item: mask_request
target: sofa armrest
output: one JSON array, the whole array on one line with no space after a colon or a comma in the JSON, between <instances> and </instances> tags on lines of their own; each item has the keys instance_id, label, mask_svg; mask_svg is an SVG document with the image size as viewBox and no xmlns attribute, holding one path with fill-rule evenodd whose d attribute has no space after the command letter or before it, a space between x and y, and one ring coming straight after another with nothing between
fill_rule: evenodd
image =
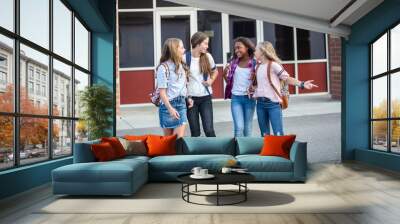
<instances>
[{"instance_id":1,"label":"sofa armrest","mask_svg":"<svg viewBox=\"0 0 400 224\"><path fill-rule=\"evenodd\" d=\"M295 141L297 142L294 142L291 148L290 155L290 159L293 163L294 168L293 172L293 176L295 181L304 181L306 180L307 170L307 143L305 142L301 142Z\"/></svg>"},{"instance_id":2,"label":"sofa armrest","mask_svg":"<svg viewBox=\"0 0 400 224\"><path fill-rule=\"evenodd\" d=\"M91 145L94 144L101 142L99 141L91 141L89 142L75 143L74 146L73 159L73 163L78 163L95 162L96 160L91 150Z\"/></svg>"}]
</instances>

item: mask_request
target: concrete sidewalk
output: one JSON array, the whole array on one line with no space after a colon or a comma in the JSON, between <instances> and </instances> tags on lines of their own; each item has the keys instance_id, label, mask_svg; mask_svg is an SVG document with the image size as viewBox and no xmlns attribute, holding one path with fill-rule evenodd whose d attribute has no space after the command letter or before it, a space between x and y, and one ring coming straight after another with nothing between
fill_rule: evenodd
<instances>
[{"instance_id":1,"label":"concrete sidewalk","mask_svg":"<svg viewBox=\"0 0 400 224\"><path fill-rule=\"evenodd\" d=\"M297 141L303 141L308 143L308 151L307 155L309 163L314 163L332 161L340 161L341 155L341 101L331 100L327 93L322 95L317 95L295 96L290 98L290 105L288 109L284 111L284 126L285 134L296 134ZM118 122L117 136L122 136L126 134L138 135L148 133L163 135L158 122L158 113L157 108L152 105L146 105L144 106L137 106L133 108L121 108L122 118ZM214 106L215 130L217 136L233 136L233 126L230 108L230 101L217 101L212 105ZM253 122L253 136L260 136L260 131L258 125L256 115ZM189 128L186 128L186 135L190 136Z\"/></svg>"},{"instance_id":2,"label":"concrete sidewalk","mask_svg":"<svg viewBox=\"0 0 400 224\"><path fill-rule=\"evenodd\" d=\"M289 108L283 111L283 117L299 117L309 115L316 115L337 113L341 112L341 105L340 101L331 100L329 93L320 95L303 95L291 96ZM158 108L151 104L146 105L142 105L131 107L121 107L120 112L120 116L117 116L117 131L124 131L136 129L155 127L159 127ZM230 100L217 100L213 102L214 120L215 123L232 121L230 106ZM254 118L256 121L256 112Z\"/></svg>"}]
</instances>

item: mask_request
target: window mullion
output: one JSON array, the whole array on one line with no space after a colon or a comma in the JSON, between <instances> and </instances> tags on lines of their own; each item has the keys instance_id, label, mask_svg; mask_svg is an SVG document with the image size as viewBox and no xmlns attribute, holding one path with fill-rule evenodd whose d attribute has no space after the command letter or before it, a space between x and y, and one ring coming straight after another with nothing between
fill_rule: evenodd
<instances>
[{"instance_id":1,"label":"window mullion","mask_svg":"<svg viewBox=\"0 0 400 224\"><path fill-rule=\"evenodd\" d=\"M74 21L75 16L75 12L73 10L72 12L71 19L72 27L72 31L71 36L72 34L71 42L72 50L71 48L72 61L74 66L71 67L72 71L71 76L72 83L71 81L71 89L72 93L71 98L72 102L71 109L71 117L75 118L75 19ZM73 119L72 124L71 141L71 145L72 155L74 154L75 132L76 121L74 120Z\"/></svg>"},{"instance_id":2,"label":"window mullion","mask_svg":"<svg viewBox=\"0 0 400 224\"><path fill-rule=\"evenodd\" d=\"M53 120L52 118L53 114L53 63L53 59L52 55L49 55L49 62L48 81L49 85L48 87L49 95L48 93L49 101L49 108L48 112L50 116L50 118L48 121L48 140L49 144L48 145L49 159L53 159ZM53 0L49 0L49 48L50 52L53 52Z\"/></svg>"},{"instance_id":3,"label":"window mullion","mask_svg":"<svg viewBox=\"0 0 400 224\"><path fill-rule=\"evenodd\" d=\"M387 95L388 99L387 104L388 114L388 118L390 118L392 117L391 108L391 74L389 74L391 73L387 74L387 81L388 85L387 89L388 89ZM391 70L390 69L390 29L387 33L387 71ZM392 141L391 138L391 134L392 124L391 126L392 120L388 121L388 129L387 127L388 135L388 142L389 140L388 147L388 152L391 152Z\"/></svg>"},{"instance_id":4,"label":"window mullion","mask_svg":"<svg viewBox=\"0 0 400 224\"><path fill-rule=\"evenodd\" d=\"M19 106L20 96L20 46L19 39L15 37L14 42L14 79L14 110L15 114L19 114L20 110L20 104ZM14 166L19 166L20 162L20 157L19 152L20 146L20 118L14 115L14 132L13 136L14 140ZM15 0L14 4L14 21L15 31L17 35L19 35L20 27L19 11L20 5L20 0Z\"/></svg>"}]
</instances>

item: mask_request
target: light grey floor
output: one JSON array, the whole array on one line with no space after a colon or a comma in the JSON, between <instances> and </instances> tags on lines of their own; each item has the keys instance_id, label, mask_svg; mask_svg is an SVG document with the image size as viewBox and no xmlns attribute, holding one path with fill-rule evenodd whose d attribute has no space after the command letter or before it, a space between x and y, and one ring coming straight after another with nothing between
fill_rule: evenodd
<instances>
[{"instance_id":1,"label":"light grey floor","mask_svg":"<svg viewBox=\"0 0 400 224\"><path fill-rule=\"evenodd\" d=\"M124 213L118 214L43 214L36 212L41 208L54 201L57 197L52 195L50 186L46 185L21 194L0 202L0 224L11 224L95 224L100 223L109 224L113 223L118 224L175 224L179 223L206 224L255 224L268 223L285 224L289 223L298 224L317 224L321 223L332 224L396 224L400 223L400 179L399 173L394 173L356 163L333 164L329 163L319 163L310 165L307 183L316 184L335 194L350 203L356 203L362 205L359 213L303 213L281 214L181 214L177 213L139 214L128 214ZM310 194L309 197L315 197L315 203L322 203L320 194Z\"/></svg>"},{"instance_id":2,"label":"light grey floor","mask_svg":"<svg viewBox=\"0 0 400 224\"><path fill-rule=\"evenodd\" d=\"M304 141L308 142L308 160L310 163L330 161L339 161L341 156L340 143L341 145L341 124L340 101L331 100L329 95L324 94L322 95L296 96L291 98L289 108L284 111L284 129L286 134L296 134L299 141ZM162 131L158 124L158 113L156 107L145 105L121 109L121 115L123 118L119 120L118 125L117 135L122 136L128 134L145 134L149 133L158 134L162 134ZM214 110L215 130L217 136L233 136L233 126L230 109L230 101L219 101L214 103ZM256 115L253 124L253 136L260 136ZM190 132L187 127L185 135L190 136Z\"/></svg>"}]
</instances>

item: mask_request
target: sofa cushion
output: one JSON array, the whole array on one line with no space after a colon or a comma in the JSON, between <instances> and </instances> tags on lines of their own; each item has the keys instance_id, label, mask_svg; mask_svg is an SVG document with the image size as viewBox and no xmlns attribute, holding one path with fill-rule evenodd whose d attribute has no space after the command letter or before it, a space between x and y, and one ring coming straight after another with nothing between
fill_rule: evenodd
<instances>
[{"instance_id":1,"label":"sofa cushion","mask_svg":"<svg viewBox=\"0 0 400 224\"><path fill-rule=\"evenodd\" d=\"M104 142L97 144L93 144L91 145L91 149L96 159L96 161L100 161L101 162L113 160L119 158L116 154L116 153L112 146L109 142Z\"/></svg>"},{"instance_id":2,"label":"sofa cushion","mask_svg":"<svg viewBox=\"0 0 400 224\"><path fill-rule=\"evenodd\" d=\"M146 143L140 140L127 140L123 138L119 138L120 141L123 146L127 156L130 155L135 155L146 156L147 154L147 152Z\"/></svg>"},{"instance_id":3,"label":"sofa cushion","mask_svg":"<svg viewBox=\"0 0 400 224\"><path fill-rule=\"evenodd\" d=\"M265 156L277 156L282 157L288 159L290 159L290 155L289 157L291 147L294 141L295 141L296 135L278 136L268 135L264 137L264 145L260 153L260 155Z\"/></svg>"},{"instance_id":4,"label":"sofa cushion","mask_svg":"<svg viewBox=\"0 0 400 224\"><path fill-rule=\"evenodd\" d=\"M236 148L236 155L254 154L258 154L260 153L263 146L264 142L262 137L237 137L236 140L237 141Z\"/></svg>"},{"instance_id":5,"label":"sofa cushion","mask_svg":"<svg viewBox=\"0 0 400 224\"><path fill-rule=\"evenodd\" d=\"M289 160L282 157L272 156L249 155L239 155L235 157L238 161L241 168L247 168L249 172L292 172L293 170L293 165L292 161Z\"/></svg>"},{"instance_id":6,"label":"sofa cushion","mask_svg":"<svg viewBox=\"0 0 400 224\"><path fill-rule=\"evenodd\" d=\"M75 143L74 151L73 156L73 162L76 163L94 162L97 160L96 159L92 151L91 150L91 145L94 144L98 144L102 141L98 140L94 140L92 141Z\"/></svg>"},{"instance_id":7,"label":"sofa cushion","mask_svg":"<svg viewBox=\"0 0 400 224\"><path fill-rule=\"evenodd\" d=\"M146 156L133 155L129 155L131 156L126 156L126 157L115 160L113 161L126 161L128 162L132 160L139 160L145 162L149 162L147 161L151 158Z\"/></svg>"},{"instance_id":8,"label":"sofa cushion","mask_svg":"<svg viewBox=\"0 0 400 224\"><path fill-rule=\"evenodd\" d=\"M155 171L172 172L170 171L177 172L191 172L192 167L202 167L208 169L213 172L219 171L227 162L227 161L231 159L236 159L230 155L221 155L209 154L207 155L184 155L164 156L154 157L149 160L149 170L153 172Z\"/></svg>"},{"instance_id":9,"label":"sofa cushion","mask_svg":"<svg viewBox=\"0 0 400 224\"><path fill-rule=\"evenodd\" d=\"M147 176L147 164L144 160L138 159L122 159L106 162L102 162L80 163L72 164L57 168L52 173L53 177L53 181L62 182L131 182L134 173L140 174L140 176Z\"/></svg>"},{"instance_id":10,"label":"sofa cushion","mask_svg":"<svg viewBox=\"0 0 400 224\"><path fill-rule=\"evenodd\" d=\"M175 155L176 153L176 143L177 135L174 135L170 136L149 136L146 141L148 149L148 156L153 157L157 156L170 155Z\"/></svg>"},{"instance_id":11,"label":"sofa cushion","mask_svg":"<svg viewBox=\"0 0 400 224\"><path fill-rule=\"evenodd\" d=\"M104 142L108 142L112 147L114 151L117 158L121 158L126 156L127 154L123 146L117 137L104 137L102 138L101 139L102 143Z\"/></svg>"},{"instance_id":12,"label":"sofa cushion","mask_svg":"<svg viewBox=\"0 0 400 224\"><path fill-rule=\"evenodd\" d=\"M217 137L219 138L211 137L185 137L177 141L177 154L189 155L212 154L216 154L235 155L235 143L234 138L226 137Z\"/></svg>"}]
</instances>

